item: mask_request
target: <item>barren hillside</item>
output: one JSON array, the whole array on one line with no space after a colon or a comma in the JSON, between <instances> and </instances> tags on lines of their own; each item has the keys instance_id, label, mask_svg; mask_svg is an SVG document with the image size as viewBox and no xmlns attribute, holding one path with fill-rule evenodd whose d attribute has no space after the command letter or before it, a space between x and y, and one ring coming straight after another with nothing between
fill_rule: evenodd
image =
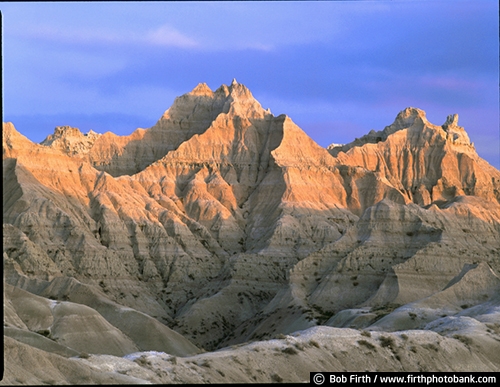
<instances>
[{"instance_id":1,"label":"barren hillside","mask_svg":"<svg viewBox=\"0 0 500 387\"><path fill-rule=\"evenodd\" d=\"M3 235L6 374L3 383L26 384L54 381L69 383L203 382L304 381L322 360L329 370L500 370L500 172L481 158L454 113L441 126L429 123L423 111L412 107L401 111L392 124L343 146L320 147L286 115L275 116L260 105L245 86L234 81L213 91L204 83L177 99L152 128L136 130L129 136L80 132L76 127L59 127L39 145L18 132L12 123L3 123Z\"/></svg>"}]
</instances>

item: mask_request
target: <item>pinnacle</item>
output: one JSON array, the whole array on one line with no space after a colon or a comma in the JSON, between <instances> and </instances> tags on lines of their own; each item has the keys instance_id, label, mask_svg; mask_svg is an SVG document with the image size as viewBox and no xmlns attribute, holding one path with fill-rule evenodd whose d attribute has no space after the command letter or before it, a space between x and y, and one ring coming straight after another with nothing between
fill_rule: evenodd
<instances>
[{"instance_id":1,"label":"pinnacle","mask_svg":"<svg viewBox=\"0 0 500 387\"><path fill-rule=\"evenodd\" d=\"M447 116L445 123L440 127L447 133L446 135L447 139L449 139L455 144L460 145L464 145L469 146L473 148L474 147L470 140L468 135L464 128L458 125L458 114L452 114Z\"/></svg>"},{"instance_id":2,"label":"pinnacle","mask_svg":"<svg viewBox=\"0 0 500 387\"><path fill-rule=\"evenodd\" d=\"M246 86L242 84L237 82L235 78L234 77L231 84L229 87L230 94L234 97L239 97L243 96L246 97L250 97L252 96L250 91Z\"/></svg>"},{"instance_id":3,"label":"pinnacle","mask_svg":"<svg viewBox=\"0 0 500 387\"><path fill-rule=\"evenodd\" d=\"M445 127L452 126L458 126L458 114L450 114L452 115L448 115L446 121L443 126L447 126Z\"/></svg>"},{"instance_id":4,"label":"pinnacle","mask_svg":"<svg viewBox=\"0 0 500 387\"><path fill-rule=\"evenodd\" d=\"M413 125L417 121L419 121L423 124L429 124L428 120L427 120L425 111L417 108L411 107L407 107L398 114L393 124L386 128L384 130L387 135L408 127Z\"/></svg>"},{"instance_id":5,"label":"pinnacle","mask_svg":"<svg viewBox=\"0 0 500 387\"><path fill-rule=\"evenodd\" d=\"M213 93L212 91L206 83L199 83L191 92L190 94L195 95L212 95Z\"/></svg>"},{"instance_id":6,"label":"pinnacle","mask_svg":"<svg viewBox=\"0 0 500 387\"><path fill-rule=\"evenodd\" d=\"M72 136L70 135L77 136L82 135L81 131L77 128L69 126L65 125L67 126L56 126L53 134L55 137Z\"/></svg>"},{"instance_id":7,"label":"pinnacle","mask_svg":"<svg viewBox=\"0 0 500 387\"><path fill-rule=\"evenodd\" d=\"M412 117L416 118L417 117L426 118L426 112L423 110L417 108L411 107L407 107L402 111L398 114L397 118L407 118Z\"/></svg>"}]
</instances>

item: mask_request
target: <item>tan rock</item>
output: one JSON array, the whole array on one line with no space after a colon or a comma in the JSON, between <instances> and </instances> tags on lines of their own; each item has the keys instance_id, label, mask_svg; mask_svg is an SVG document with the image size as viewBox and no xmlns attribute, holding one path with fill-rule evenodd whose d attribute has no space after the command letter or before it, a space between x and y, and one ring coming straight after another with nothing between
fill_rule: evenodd
<instances>
[{"instance_id":1,"label":"tan rock","mask_svg":"<svg viewBox=\"0 0 500 387\"><path fill-rule=\"evenodd\" d=\"M104 341L117 353L132 348L125 335L138 350L153 350L186 355L199 351L190 341L208 350L307 328L320 324L365 327L400 306L415 303L439 293L467 265L487 266L497 273L500 269L500 172L479 157L455 114L448 117L443 127L431 124L420 109L407 108L398 115L392 125L347 144L324 149L314 142L285 114L276 117L258 103L247 88L235 81L213 91L204 83L178 98L151 129L138 129L128 136L84 134L72 127L60 127L41 144L35 144L17 132L11 122L3 125L4 185L4 265L6 283L40 296L59 299L60 340L98 352ZM6 300L9 325L25 331L32 325L52 324L43 302L25 303L39 314L24 322L22 308ZM93 341L85 344L70 331L75 327ZM465 281L472 295L482 292ZM440 313L445 303L435 303L435 313ZM482 311L476 310L466 317L475 318ZM11 333L29 341L33 336ZM89 332L80 322L89 319ZM490 293L482 305L494 301ZM106 332L104 339L96 331Z\"/></svg>"},{"instance_id":2,"label":"tan rock","mask_svg":"<svg viewBox=\"0 0 500 387\"><path fill-rule=\"evenodd\" d=\"M500 181L499 172L478 156L464 129L458 125L458 114L450 115L441 127L429 123L423 111L415 108L408 108L400 112L393 124L378 132L373 131L349 144L330 148L330 152L343 164L358 166L380 173L409 200L421 205L427 205L437 201L446 201L460 195L472 195L499 202L498 192Z\"/></svg>"}]
</instances>

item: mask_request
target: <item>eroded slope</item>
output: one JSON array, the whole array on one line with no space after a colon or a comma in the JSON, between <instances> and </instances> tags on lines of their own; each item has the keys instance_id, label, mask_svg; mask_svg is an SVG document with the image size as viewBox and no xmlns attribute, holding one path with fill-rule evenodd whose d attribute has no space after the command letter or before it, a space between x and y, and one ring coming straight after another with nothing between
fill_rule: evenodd
<instances>
[{"instance_id":1,"label":"eroded slope","mask_svg":"<svg viewBox=\"0 0 500 387\"><path fill-rule=\"evenodd\" d=\"M30 142L9 123L3 125L4 266L6 283L58 303L42 327L31 328L16 314L8 322L12 337L46 343L37 332L49 330L57 316L75 324L85 315L114 337L107 354L139 350L175 351L197 348L191 343L208 350L325 324L340 327L395 330L421 328L441 318L477 318L498 304L496 279L500 270L500 172L479 157L455 114L439 127L428 122L423 111L409 107L400 113L393 124L340 148L322 149L285 115L275 116L261 107L247 88L235 81L212 92L204 83L178 99L151 129L139 129L129 136L82 134L76 128L60 127L40 145ZM52 351L84 351L67 330L52 336ZM164 338L154 341L140 326ZM39 300L40 311L54 304ZM7 303L14 302L14 290L9 290ZM478 286L482 277L489 278L488 286Z\"/></svg>"}]
</instances>

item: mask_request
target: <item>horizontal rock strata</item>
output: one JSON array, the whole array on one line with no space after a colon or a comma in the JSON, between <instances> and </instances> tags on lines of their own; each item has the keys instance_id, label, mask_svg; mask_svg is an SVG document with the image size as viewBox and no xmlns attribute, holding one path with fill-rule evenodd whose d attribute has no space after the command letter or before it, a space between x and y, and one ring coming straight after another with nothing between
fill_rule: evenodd
<instances>
[{"instance_id":1,"label":"horizontal rock strata","mask_svg":"<svg viewBox=\"0 0 500 387\"><path fill-rule=\"evenodd\" d=\"M3 123L3 247L7 341L9 353L37 353L42 350L64 358L83 353L114 357L141 351L158 351L177 356L188 356L250 341L262 340L322 325L378 331L423 330L463 322L475 327L470 318L493 332L481 345L490 348L498 332L489 318L496 313L500 262L500 172L480 158L456 115L450 115L441 127L430 123L422 110L407 107L386 129L371 132L349 144L321 148L286 115L275 116L263 108L246 87L234 81L213 91L204 83L177 99L152 128L136 130L129 136L80 132L76 127L59 127L40 144L33 143L8 123ZM383 357L370 370L398 370ZM444 358L426 369L454 370ZM93 366L79 362L75 372L93 375ZM400 369L416 370L414 362L410 361ZM435 335L422 333L428 340L441 343ZM43 376L33 374L25 380L41 381ZM452 336L444 345L458 346ZM116 380L101 375L99 381ZM333 369L345 367L341 361ZM213 374L207 380L219 381Z\"/></svg>"}]
</instances>

